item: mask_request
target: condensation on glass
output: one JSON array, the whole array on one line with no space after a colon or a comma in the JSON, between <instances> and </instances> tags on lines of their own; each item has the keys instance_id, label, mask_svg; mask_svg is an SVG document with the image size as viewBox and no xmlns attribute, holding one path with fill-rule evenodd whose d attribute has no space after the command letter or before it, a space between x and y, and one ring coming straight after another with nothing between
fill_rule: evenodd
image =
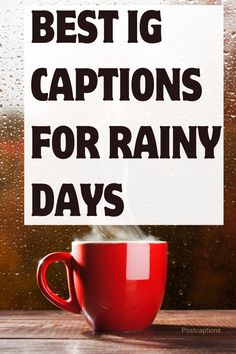
<instances>
[{"instance_id":1,"label":"condensation on glass","mask_svg":"<svg viewBox=\"0 0 236 354\"><path fill-rule=\"evenodd\" d=\"M1 21L0 46L1 57L0 94L0 166L0 198L1 202L0 215L0 281L1 285L0 296L0 309L43 309L50 308L50 304L41 295L37 287L35 279L35 272L38 260L48 253L59 250L69 251L70 244L73 239L82 237L89 231L89 227L65 226L56 227L44 226L24 226L23 221L23 76L24 65L23 48L23 14L24 4L49 5L49 1L25 1L13 0L9 2L2 2L0 15ZM220 227L194 226L160 226L144 227L143 230L147 233L168 241L169 245L169 266L167 288L164 304L165 308L185 309L206 308L230 308L235 307L235 278L234 255L236 243L235 225L236 197L235 161L236 143L235 115L236 110L235 87L236 63L235 49L236 29L236 2L232 0L224 1L225 22L224 40L225 78L225 225ZM62 265L58 263L49 272L49 281L52 287L65 297L67 293L65 278L65 271ZM194 0L164 1L143 1L119 1L125 4L159 4L218 5L222 3L216 0L202 1ZM77 1L50 1L51 5L68 3L76 6ZM111 1L102 1L98 4L116 4ZM81 4L92 4L96 3L82 1Z\"/></svg>"}]
</instances>

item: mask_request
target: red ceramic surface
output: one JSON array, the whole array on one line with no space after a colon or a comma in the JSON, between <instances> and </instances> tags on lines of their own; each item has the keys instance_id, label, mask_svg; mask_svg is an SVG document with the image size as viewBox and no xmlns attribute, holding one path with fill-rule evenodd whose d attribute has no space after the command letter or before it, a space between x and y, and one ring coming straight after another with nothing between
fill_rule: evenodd
<instances>
[{"instance_id":1,"label":"red ceramic surface","mask_svg":"<svg viewBox=\"0 0 236 354\"><path fill-rule=\"evenodd\" d=\"M162 241L152 242L109 242L99 243L74 241L72 245L72 253L58 252L48 255L40 261L37 272L37 279L39 287L48 300L60 308L75 313L83 313L94 329L99 330L139 330L147 328L152 322L161 306L165 290L167 267L167 243ZM46 277L47 266L56 261L62 261L66 264L69 292L70 296L68 300L62 299L51 290L47 284Z\"/></svg>"}]
</instances>

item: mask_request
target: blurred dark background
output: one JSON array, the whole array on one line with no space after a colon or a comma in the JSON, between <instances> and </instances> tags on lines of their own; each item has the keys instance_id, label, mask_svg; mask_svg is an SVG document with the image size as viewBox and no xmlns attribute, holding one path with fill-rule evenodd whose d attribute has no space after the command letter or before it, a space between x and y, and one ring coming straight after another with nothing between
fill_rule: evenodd
<instances>
[{"instance_id":1,"label":"blurred dark background","mask_svg":"<svg viewBox=\"0 0 236 354\"><path fill-rule=\"evenodd\" d=\"M0 309L47 309L54 308L41 294L37 287L35 276L36 269L39 259L48 253L55 251L69 251L71 241L75 238L80 238L89 231L89 227L65 226L23 226L23 175L24 163L23 144L24 126L22 110L23 61L22 56L22 48L18 42L8 43L13 49L9 51L0 45L1 53L1 86L0 91L2 99L0 107L0 245ZM236 174L235 162L236 158L236 100L235 95L236 79L236 69L235 42L236 34L235 13L235 3L231 1L225 1L225 126L224 130L225 142L225 226L162 226L142 227L147 232L169 242L169 263L167 287L163 308L170 309L217 309L236 308L236 264L235 260L236 242ZM65 271L61 263L49 267L49 282L55 291L63 296L67 295ZM13 61L16 66L15 76L10 67L4 66L4 61ZM16 30L23 25L19 21L19 25L14 24ZM22 37L22 30L17 35ZM8 94L3 95L8 88ZM6 27L3 20L2 27ZM217 4L217 1L209 1ZM6 35L5 44L8 40Z\"/></svg>"}]
</instances>

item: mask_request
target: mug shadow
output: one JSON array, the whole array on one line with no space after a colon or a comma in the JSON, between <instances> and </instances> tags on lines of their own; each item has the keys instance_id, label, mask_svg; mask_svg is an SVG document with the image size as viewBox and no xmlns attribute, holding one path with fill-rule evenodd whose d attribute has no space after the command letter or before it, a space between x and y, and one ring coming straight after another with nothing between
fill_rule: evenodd
<instances>
[{"instance_id":1,"label":"mug shadow","mask_svg":"<svg viewBox=\"0 0 236 354\"><path fill-rule=\"evenodd\" d=\"M236 343L235 334L236 336L236 328L208 326L196 326L176 325L154 324L144 331L113 331L109 332L97 331L89 331L83 332L83 335L96 341L103 342L119 343L123 345L137 346L149 350L158 348L167 350L176 349L191 349L202 350L200 349L210 350L215 349L218 353L224 344L224 352L232 352L233 346L235 349ZM230 337L230 342L226 340Z\"/></svg>"}]
</instances>

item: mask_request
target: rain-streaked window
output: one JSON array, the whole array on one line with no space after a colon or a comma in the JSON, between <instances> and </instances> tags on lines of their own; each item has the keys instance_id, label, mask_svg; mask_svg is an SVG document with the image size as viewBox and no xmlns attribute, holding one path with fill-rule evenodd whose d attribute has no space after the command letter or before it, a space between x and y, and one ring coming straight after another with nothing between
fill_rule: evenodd
<instances>
[{"instance_id":1,"label":"rain-streaked window","mask_svg":"<svg viewBox=\"0 0 236 354\"><path fill-rule=\"evenodd\" d=\"M24 61L23 15L24 5L30 4L41 5L48 5L49 1L27 1L14 0L2 2L0 15L1 21L0 46L1 59L0 92L0 199L1 203L0 214L0 309L46 309L51 307L38 290L35 279L35 274L38 261L46 254L56 251L69 251L71 240L81 238L91 231L89 226L80 227L74 226L24 226L23 216L24 188L24 140L24 114L23 85ZM169 245L169 263L167 289L163 308L189 309L206 308L226 308L235 307L235 272L234 251L236 247L236 172L235 168L236 138L235 120L236 108L235 88L236 66L236 48L235 44L236 36L236 0L225 0L224 5L225 17L224 46L225 72L225 177L225 226L147 226L142 228L146 233L168 241ZM55 291L66 297L67 292L64 266L60 264L54 264L49 271L49 282ZM222 2L217 0L139 1L120 2L121 3L170 4L186 4L191 5L205 4L218 5ZM73 1L51 1L50 6L62 3L77 4ZM103 1L99 4L116 4L113 2ZM92 2L83 1L79 3L87 4Z\"/></svg>"}]
</instances>

